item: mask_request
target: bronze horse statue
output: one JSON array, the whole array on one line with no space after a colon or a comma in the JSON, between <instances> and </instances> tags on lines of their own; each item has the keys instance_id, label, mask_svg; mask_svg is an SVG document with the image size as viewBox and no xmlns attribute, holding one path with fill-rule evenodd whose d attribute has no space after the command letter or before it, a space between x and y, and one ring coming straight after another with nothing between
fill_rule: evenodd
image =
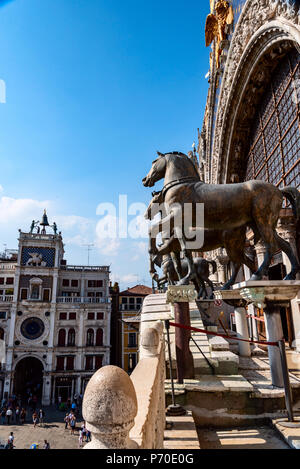
<instances>
[{"instance_id":1,"label":"bronze horse statue","mask_svg":"<svg viewBox=\"0 0 300 469\"><path fill-rule=\"evenodd\" d=\"M198 249L192 250L195 252L207 252L221 248L225 248L229 257L233 264L233 269L231 277L221 289L229 289L234 283L237 275L242 264L245 264L249 268L251 272L255 272L255 264L245 252L246 234L246 226L229 231L213 230L204 229L204 244ZM152 231L150 226L149 237L150 273L153 279L157 279L157 275L155 267L157 257L170 254L173 261L175 270L178 278L181 279L183 276L180 258L181 246L178 240L172 232L170 237L165 236L163 231L160 230L163 241L161 245L157 246L156 237L152 235ZM158 213L162 214L161 205L163 202L163 191L152 193L153 197L144 216L148 220L152 220Z\"/></svg>"},{"instance_id":2,"label":"bronze horse statue","mask_svg":"<svg viewBox=\"0 0 300 469\"><path fill-rule=\"evenodd\" d=\"M193 259L194 266L196 273L196 278L192 279L198 294L198 299L206 299L208 295L205 284L206 283L208 284L212 292L210 298L214 297L213 290L214 292L214 286L212 282L209 278L210 273L209 266L212 265L212 274L216 273L217 266L215 261L210 261L200 257L198 257ZM159 278L158 274L154 274L153 278L157 283L159 289L166 283L173 285L180 280L175 269L174 263L170 254L166 254L162 256L160 255L154 257L154 264L162 268L163 276ZM188 269L187 259L181 259L181 270L185 276Z\"/></svg>"},{"instance_id":3,"label":"bronze horse statue","mask_svg":"<svg viewBox=\"0 0 300 469\"><path fill-rule=\"evenodd\" d=\"M173 152L165 154L158 153L158 157L153 163L150 171L143 181L144 187L153 187L156 182L164 178L163 198L167 213L164 221L174 223L179 206L183 215L180 226L174 224L174 230L189 267L187 275L180 279L180 284L188 284L195 274L191 252L187 248L188 239L184 229L185 204L191 204L193 209L190 229L230 231L239 228L251 227L256 235L256 243L260 238L265 245L266 251L263 263L256 272L252 275L251 280L261 280L263 276L267 274L272 258L279 247L290 260L292 268L290 273L284 279L289 280L294 280L300 268L299 264L289 244L277 234L276 228L284 196L291 202L294 213L298 219L300 212L300 195L296 188L290 187L280 189L269 183L259 180L253 180L242 183L230 184L207 184L200 180L199 174L193 162L184 153ZM204 226L196 226L197 204L204 204Z\"/></svg>"}]
</instances>

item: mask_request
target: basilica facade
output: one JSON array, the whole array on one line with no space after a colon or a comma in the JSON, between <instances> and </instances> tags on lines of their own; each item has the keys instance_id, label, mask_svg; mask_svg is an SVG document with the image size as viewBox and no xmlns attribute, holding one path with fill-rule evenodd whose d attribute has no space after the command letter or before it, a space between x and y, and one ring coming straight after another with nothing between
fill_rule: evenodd
<instances>
[{"instance_id":1,"label":"basilica facade","mask_svg":"<svg viewBox=\"0 0 300 469\"><path fill-rule=\"evenodd\" d=\"M259 179L272 183L278 187L291 186L299 189L300 181L300 2L296 0L210 0L211 12L206 21L205 32L206 45L211 48L210 57L209 88L203 125L199 133L199 144L198 149L201 175L205 182L215 184L244 182L250 180ZM300 294L292 303L291 308L281 312L286 339L292 347L300 351ZM290 243L295 253L299 256L300 250L299 239L300 227L293 214L289 203L284 203L277 229L279 234ZM218 269L214 281L224 283L231 274L231 265L224 248L210 253L206 256L217 261ZM290 270L289 259L279 250L274 257L269 272L269 280L281 280ZM260 243L254 246L253 241L253 234L250 229L247 235L247 252L260 266L265 253L265 247ZM250 273L245 267L239 274L239 280L249 279ZM259 332L265 334L263 328Z\"/></svg>"},{"instance_id":2,"label":"basilica facade","mask_svg":"<svg viewBox=\"0 0 300 469\"><path fill-rule=\"evenodd\" d=\"M35 393L44 406L57 402L60 396L62 401L73 398L75 394L82 394L89 379L97 369L110 363L110 324L111 308L109 292L109 266L84 266L68 265L64 257L64 246L61 232L57 233L57 224L49 225L45 212L41 223L33 221L30 232L19 231L19 247L16 253L1 257L0 262L0 399L14 394L24 396L28 393Z\"/></svg>"}]
</instances>

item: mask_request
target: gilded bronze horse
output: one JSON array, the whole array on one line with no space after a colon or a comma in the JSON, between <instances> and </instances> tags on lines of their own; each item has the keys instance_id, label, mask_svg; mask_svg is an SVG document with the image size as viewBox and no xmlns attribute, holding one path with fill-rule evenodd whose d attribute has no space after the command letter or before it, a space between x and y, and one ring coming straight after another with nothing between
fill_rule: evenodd
<instances>
[{"instance_id":1,"label":"gilded bronze horse","mask_svg":"<svg viewBox=\"0 0 300 469\"><path fill-rule=\"evenodd\" d=\"M286 281L295 279L300 267L290 245L277 234L276 228L284 196L292 203L294 214L298 217L300 213L300 196L296 188L290 187L280 189L269 183L259 180L253 180L242 183L232 184L207 184L200 180L198 171L192 161L183 153L174 152L164 154L158 153L159 157L153 162L150 172L143 180L144 187L152 187L158 181L164 178L163 197L167 212L167 218L174 223L179 206L183 215L180 227L175 225L174 229L184 255L188 261L189 267L188 274L180 280L180 284L187 284L195 274L191 253L187 248L188 239L184 232L184 204L191 204L193 208L191 224L190 228L226 231L249 226L257 234L256 241L260 238L264 243L266 251L263 263L252 276L251 280L260 280L268 271L272 257L279 247L289 258L292 267L291 272L285 277ZM196 226L197 204L204 204L204 226Z\"/></svg>"}]
</instances>

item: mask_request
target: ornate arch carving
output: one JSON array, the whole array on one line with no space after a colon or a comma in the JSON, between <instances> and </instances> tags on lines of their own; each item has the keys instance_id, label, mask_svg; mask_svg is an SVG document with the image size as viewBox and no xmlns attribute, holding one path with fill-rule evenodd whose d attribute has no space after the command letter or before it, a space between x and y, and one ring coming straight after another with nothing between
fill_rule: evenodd
<instances>
[{"instance_id":1,"label":"ornate arch carving","mask_svg":"<svg viewBox=\"0 0 300 469\"><path fill-rule=\"evenodd\" d=\"M248 124L247 119L241 119L241 115L245 109L251 118L255 111L256 101L263 91L263 85L268 81L268 77L277 64L278 60L295 44L300 44L300 10L293 0L248 0L241 14L233 35L223 76L217 112L212 157L211 161L212 169L212 183L228 182L228 171L230 160L235 150L234 158L239 161L244 150L244 142L247 138Z\"/></svg>"}]
</instances>

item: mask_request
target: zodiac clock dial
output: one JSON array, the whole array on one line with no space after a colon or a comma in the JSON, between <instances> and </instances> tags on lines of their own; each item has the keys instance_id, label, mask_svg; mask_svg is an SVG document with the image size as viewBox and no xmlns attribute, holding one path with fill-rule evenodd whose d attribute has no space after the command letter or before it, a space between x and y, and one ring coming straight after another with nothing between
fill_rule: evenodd
<instances>
[{"instance_id":1,"label":"zodiac clock dial","mask_svg":"<svg viewBox=\"0 0 300 469\"><path fill-rule=\"evenodd\" d=\"M33 317L25 319L21 325L21 332L23 336L27 339L32 340L34 340L40 337L43 333L45 329L44 323L41 319L34 317Z\"/></svg>"}]
</instances>

